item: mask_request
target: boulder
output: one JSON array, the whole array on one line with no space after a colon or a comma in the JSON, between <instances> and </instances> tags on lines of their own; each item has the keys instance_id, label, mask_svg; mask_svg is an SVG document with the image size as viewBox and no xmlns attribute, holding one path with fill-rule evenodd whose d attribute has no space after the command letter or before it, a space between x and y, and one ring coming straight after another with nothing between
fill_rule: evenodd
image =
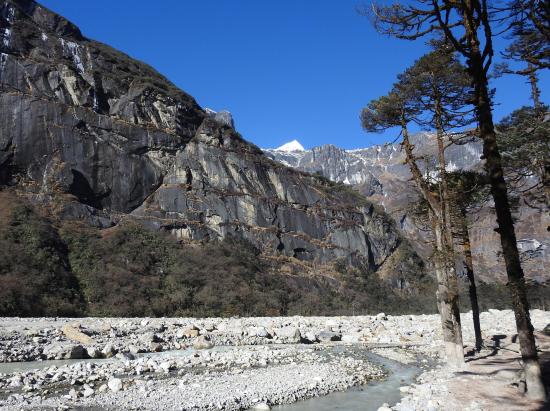
<instances>
[{"instance_id":1,"label":"boulder","mask_svg":"<svg viewBox=\"0 0 550 411\"><path fill-rule=\"evenodd\" d=\"M95 347L87 347L86 350L90 358L96 359L103 358L104 358L104 355L101 350Z\"/></svg>"},{"instance_id":2,"label":"boulder","mask_svg":"<svg viewBox=\"0 0 550 411\"><path fill-rule=\"evenodd\" d=\"M346 335L342 335L341 340L342 342L351 343L358 343L360 338L360 335L358 334L344 334Z\"/></svg>"},{"instance_id":3,"label":"boulder","mask_svg":"<svg viewBox=\"0 0 550 411\"><path fill-rule=\"evenodd\" d=\"M341 335L338 333L330 331L322 331L318 334L318 338L320 342L324 342L339 341L341 340Z\"/></svg>"},{"instance_id":4,"label":"boulder","mask_svg":"<svg viewBox=\"0 0 550 411\"><path fill-rule=\"evenodd\" d=\"M190 328L183 330L182 336L188 338L194 338L198 336L199 336L199 329L193 327L191 328Z\"/></svg>"},{"instance_id":5,"label":"boulder","mask_svg":"<svg viewBox=\"0 0 550 411\"><path fill-rule=\"evenodd\" d=\"M89 356L87 350L81 345L74 345L76 346L72 346L67 354L67 358L70 359L84 359L89 358Z\"/></svg>"},{"instance_id":6,"label":"boulder","mask_svg":"<svg viewBox=\"0 0 550 411\"><path fill-rule=\"evenodd\" d=\"M77 342L87 345L93 344L94 340L89 336L81 331L76 327L67 324L67 325L63 326L62 331L65 336L70 339Z\"/></svg>"},{"instance_id":7,"label":"boulder","mask_svg":"<svg viewBox=\"0 0 550 411\"><path fill-rule=\"evenodd\" d=\"M82 392L83 397L87 398L88 397L92 396L94 394L94 390L87 384L85 384L83 388L84 388Z\"/></svg>"},{"instance_id":8,"label":"boulder","mask_svg":"<svg viewBox=\"0 0 550 411\"><path fill-rule=\"evenodd\" d=\"M53 343L46 345L43 350L43 354L49 359L61 359L65 357L68 351L66 345L57 343Z\"/></svg>"},{"instance_id":9,"label":"boulder","mask_svg":"<svg viewBox=\"0 0 550 411\"><path fill-rule=\"evenodd\" d=\"M277 337L284 342L291 343L297 343L301 342L301 335L300 330L296 327L290 326L279 328L274 330Z\"/></svg>"},{"instance_id":10,"label":"boulder","mask_svg":"<svg viewBox=\"0 0 550 411\"><path fill-rule=\"evenodd\" d=\"M110 358L112 357L118 352L111 343L107 343L101 352L105 358Z\"/></svg>"},{"instance_id":11,"label":"boulder","mask_svg":"<svg viewBox=\"0 0 550 411\"><path fill-rule=\"evenodd\" d=\"M134 345L129 345L128 348L129 352L134 355L138 354L138 353L142 352L142 350Z\"/></svg>"},{"instance_id":12,"label":"boulder","mask_svg":"<svg viewBox=\"0 0 550 411\"><path fill-rule=\"evenodd\" d=\"M271 338L271 334L267 331L265 327L251 327L248 331L248 335L253 336L264 338Z\"/></svg>"},{"instance_id":13,"label":"boulder","mask_svg":"<svg viewBox=\"0 0 550 411\"><path fill-rule=\"evenodd\" d=\"M149 346L151 352L161 352L163 349L163 345L157 342L151 342Z\"/></svg>"},{"instance_id":14,"label":"boulder","mask_svg":"<svg viewBox=\"0 0 550 411\"><path fill-rule=\"evenodd\" d=\"M210 342L206 336L199 336L194 342L193 344L193 348L198 349L208 349L213 348L214 344L211 341Z\"/></svg>"},{"instance_id":15,"label":"boulder","mask_svg":"<svg viewBox=\"0 0 550 411\"><path fill-rule=\"evenodd\" d=\"M310 331L308 331L304 336L304 340L309 343L313 343L318 342L318 340L317 336L314 332Z\"/></svg>"}]
</instances>

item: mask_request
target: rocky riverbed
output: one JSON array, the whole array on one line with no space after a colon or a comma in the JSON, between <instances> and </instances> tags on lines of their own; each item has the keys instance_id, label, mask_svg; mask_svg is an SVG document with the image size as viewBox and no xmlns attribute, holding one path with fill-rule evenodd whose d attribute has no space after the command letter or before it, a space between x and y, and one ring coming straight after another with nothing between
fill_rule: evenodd
<instances>
[{"instance_id":1,"label":"rocky riverbed","mask_svg":"<svg viewBox=\"0 0 550 411\"><path fill-rule=\"evenodd\" d=\"M286 404L336 391L343 391L384 377L384 369L371 360L372 353L406 364L431 364L430 357L438 360L441 350L440 323L437 315L391 316L381 313L373 316L336 317L190 318L84 318L80 319L50 318L1 318L0 326L0 409L56 409L60 408L226 410L266 409L277 404ZM401 388L404 397L395 409L441 409L449 394L449 386L457 374L451 370L431 367L422 374L416 384ZM487 347L494 346L494 335L513 335L515 326L512 312L491 310L481 317ZM535 329L543 329L550 321L550 313L534 310L532 316ZM469 314L463 314L465 343L473 342L473 333ZM521 374L508 377L521 395ZM550 348L550 343L544 342L538 346L544 350ZM514 340L510 338L507 347L513 349Z\"/></svg>"}]
</instances>

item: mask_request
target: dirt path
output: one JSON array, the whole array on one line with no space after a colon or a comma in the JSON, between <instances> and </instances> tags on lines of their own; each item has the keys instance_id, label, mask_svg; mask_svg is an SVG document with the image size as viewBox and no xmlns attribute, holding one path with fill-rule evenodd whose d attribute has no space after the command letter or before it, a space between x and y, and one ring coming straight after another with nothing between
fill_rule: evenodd
<instances>
[{"instance_id":1,"label":"dirt path","mask_svg":"<svg viewBox=\"0 0 550 411\"><path fill-rule=\"evenodd\" d=\"M523 411L550 410L550 405L531 400L524 394L525 386L520 354L516 336L500 334L492 337L486 341L485 347L481 352L477 353L472 350L468 354L465 368L459 372L442 367L424 373L421 377L420 383L411 388L408 396L395 408L399 410L413 410L477 411L481 410L494 411ZM550 337L537 331L537 345L541 351L540 355L543 372L548 391L550 392Z\"/></svg>"}]
</instances>

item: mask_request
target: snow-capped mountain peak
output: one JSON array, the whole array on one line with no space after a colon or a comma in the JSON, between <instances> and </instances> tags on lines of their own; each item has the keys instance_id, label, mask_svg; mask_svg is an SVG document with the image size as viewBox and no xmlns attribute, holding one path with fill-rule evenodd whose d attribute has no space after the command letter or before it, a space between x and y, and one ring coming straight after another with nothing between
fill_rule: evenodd
<instances>
[{"instance_id":1,"label":"snow-capped mountain peak","mask_svg":"<svg viewBox=\"0 0 550 411\"><path fill-rule=\"evenodd\" d=\"M293 141L287 143L275 149L275 151L293 152L298 151L305 151L305 149L297 140L293 140Z\"/></svg>"}]
</instances>

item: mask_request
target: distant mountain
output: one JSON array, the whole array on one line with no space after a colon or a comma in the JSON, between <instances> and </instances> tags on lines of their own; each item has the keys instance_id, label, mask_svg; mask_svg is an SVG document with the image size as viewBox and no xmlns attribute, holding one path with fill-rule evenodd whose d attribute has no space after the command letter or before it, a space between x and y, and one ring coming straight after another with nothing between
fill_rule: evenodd
<instances>
[{"instance_id":1,"label":"distant mountain","mask_svg":"<svg viewBox=\"0 0 550 411\"><path fill-rule=\"evenodd\" d=\"M427 235L410 216L409 207L418 200L419 195L413 182L400 145L400 143L371 146L363 149L345 150L332 145L325 145L302 151L288 152L278 149L264 149L266 155L288 166L307 172L320 174L331 180L352 186L374 203L380 204L395 220L402 231L414 245L416 250L425 258L429 258L429 248L426 243ZM518 234L518 245L525 255L524 264L529 277L538 281L545 281L547 275L541 267L550 265L550 238L545 229L550 223L550 214L529 206L523 201L519 201L516 229ZM491 282L495 277L504 280L504 268L501 264L499 236L492 230L496 226L494 214L490 204L481 209L473 218L470 234L472 238L475 263L482 278ZM472 137L449 146L446 151L447 171L464 170L482 170L482 147L480 142ZM420 163L423 172L433 177L437 176L435 135L428 133L420 133L412 137L416 155L421 158Z\"/></svg>"},{"instance_id":2,"label":"distant mountain","mask_svg":"<svg viewBox=\"0 0 550 411\"><path fill-rule=\"evenodd\" d=\"M379 201L387 207L390 203L390 195L395 195L394 183L399 182L404 182L409 186L410 174L408 168L404 163L405 158L399 144L391 144L379 145L361 149L345 150L329 144L317 147L310 150L296 150L290 151L283 148L297 144L295 140L276 149L264 149L266 155L288 166L312 173L318 173L334 181L341 182L348 185L361 186L361 192L369 196L380 195ZM480 168L481 144L470 138L459 145L452 145L446 152L449 171L458 169L471 170ZM436 144L434 137L430 133L417 134L412 139L417 155L425 159L421 163L424 171L433 175L436 169L434 155Z\"/></svg>"}]
</instances>

